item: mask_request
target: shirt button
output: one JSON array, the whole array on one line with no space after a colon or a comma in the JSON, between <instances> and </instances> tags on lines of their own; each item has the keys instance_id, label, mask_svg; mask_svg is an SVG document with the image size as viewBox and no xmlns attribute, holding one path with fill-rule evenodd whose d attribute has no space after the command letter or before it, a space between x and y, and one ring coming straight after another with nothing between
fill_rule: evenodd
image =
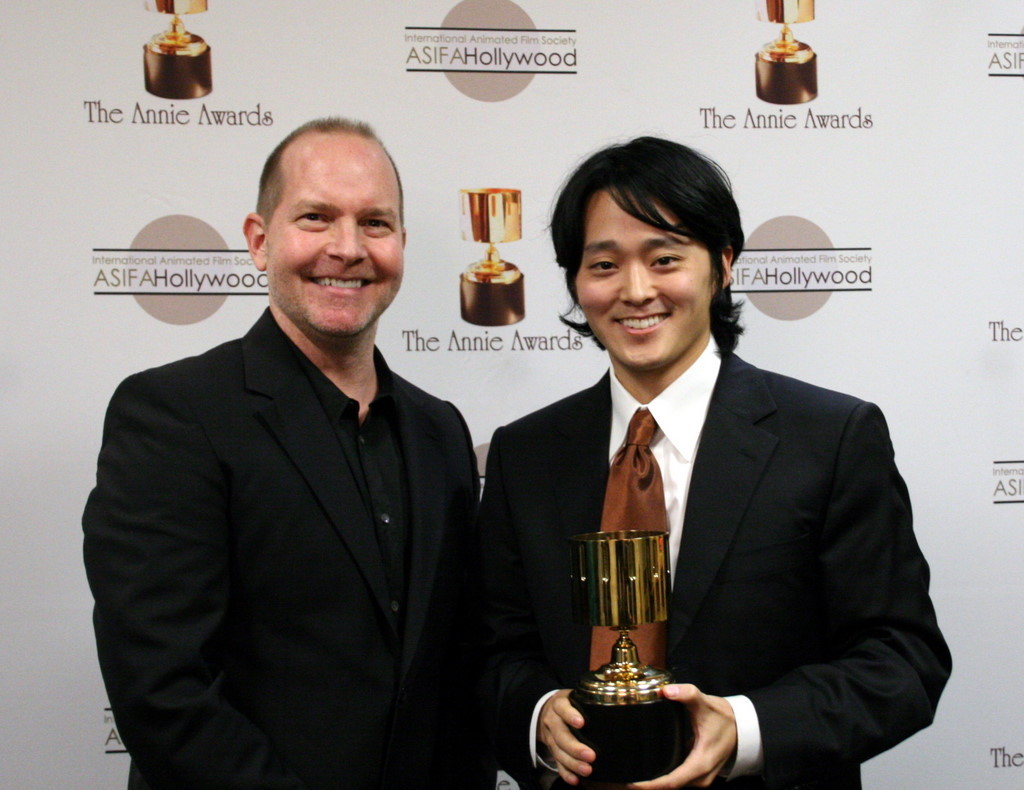
<instances>
[{"instance_id":1,"label":"shirt button","mask_svg":"<svg viewBox=\"0 0 1024 790\"><path fill-rule=\"evenodd\" d=\"M379 516L381 522L385 524L389 524L391 520L389 513L383 513Z\"/></svg>"},{"instance_id":2,"label":"shirt button","mask_svg":"<svg viewBox=\"0 0 1024 790\"><path fill-rule=\"evenodd\" d=\"M396 613L399 611L400 605L397 600L392 600L390 603L390 607L392 612Z\"/></svg>"},{"instance_id":3,"label":"shirt button","mask_svg":"<svg viewBox=\"0 0 1024 790\"><path fill-rule=\"evenodd\" d=\"M358 441L361 445L365 445L366 441L365 437L363 435L359 435L358 437Z\"/></svg>"}]
</instances>

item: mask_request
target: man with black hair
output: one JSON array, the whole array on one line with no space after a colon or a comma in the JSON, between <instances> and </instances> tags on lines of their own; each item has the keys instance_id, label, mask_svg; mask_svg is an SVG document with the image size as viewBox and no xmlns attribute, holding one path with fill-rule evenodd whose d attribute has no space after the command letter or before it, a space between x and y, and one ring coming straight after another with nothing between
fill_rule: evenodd
<instances>
[{"instance_id":1,"label":"man with black hair","mask_svg":"<svg viewBox=\"0 0 1024 790\"><path fill-rule=\"evenodd\" d=\"M756 368L733 353L742 327L728 286L745 238L728 179L716 164L686 146L646 136L596 152L572 173L557 199L551 224L556 258L582 322L562 318L608 351L612 371L593 386L497 430L491 443L480 520L489 661L481 693L501 764L524 786L534 786L546 764L567 785L585 784L596 755L571 732L587 724L568 699L568 690L591 665L590 630L571 621L568 537L600 530L608 469L637 413L647 409L657 425L650 446L663 481L672 581L666 666L679 682L664 689L664 696L687 706L695 737L691 753L671 774L634 785L649 790L716 784L728 777L735 788L860 788L859 764L930 724L952 664L928 594L929 570L914 538L908 493L896 468L885 419L875 405Z\"/></svg>"}]
</instances>

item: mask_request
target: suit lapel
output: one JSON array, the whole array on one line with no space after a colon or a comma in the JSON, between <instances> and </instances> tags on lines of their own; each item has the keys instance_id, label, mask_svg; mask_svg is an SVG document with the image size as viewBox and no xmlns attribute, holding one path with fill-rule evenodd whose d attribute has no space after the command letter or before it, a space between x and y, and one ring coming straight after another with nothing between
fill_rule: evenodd
<instances>
[{"instance_id":1,"label":"suit lapel","mask_svg":"<svg viewBox=\"0 0 1024 790\"><path fill-rule=\"evenodd\" d=\"M553 433L549 469L552 495L557 501L560 528L551 531L552 541L548 549L553 567L566 569L566 573L553 575L563 586L552 600L565 600L564 622L571 622L570 581L568 574L569 538L578 534L600 531L604 497L608 474L608 456L611 419L611 403L609 379L607 373L598 383L571 400L571 411L564 416ZM580 627L566 630L566 634L579 634L563 641L567 655L558 662L567 669L566 676L577 676L589 668L591 629Z\"/></svg>"},{"instance_id":2,"label":"suit lapel","mask_svg":"<svg viewBox=\"0 0 1024 790\"><path fill-rule=\"evenodd\" d=\"M262 396L256 408L256 416L274 436L305 479L342 542L353 558L373 598L384 612L388 609L389 599L382 561L371 521L348 460L334 437L334 431L290 344L267 311L243 340L243 355L247 388Z\"/></svg>"},{"instance_id":3,"label":"suit lapel","mask_svg":"<svg viewBox=\"0 0 1024 790\"><path fill-rule=\"evenodd\" d=\"M567 538L577 534L600 531L604 496L608 473L608 453L611 419L611 404L609 374L605 374L597 384L581 393L579 398L573 400L572 409L559 424L551 464L554 495L558 502L562 535Z\"/></svg>"},{"instance_id":4,"label":"suit lapel","mask_svg":"<svg viewBox=\"0 0 1024 790\"><path fill-rule=\"evenodd\" d=\"M775 405L759 371L731 354L723 360L702 433L689 488L684 526L673 586L669 640L669 655L677 647L697 612L727 553L750 500L777 443L775 435L757 426L757 422L775 410Z\"/></svg>"},{"instance_id":5,"label":"suit lapel","mask_svg":"<svg viewBox=\"0 0 1024 790\"><path fill-rule=\"evenodd\" d=\"M437 576L442 564L441 552L445 544L443 532L448 526L446 511L444 452L438 428L430 416L408 397L404 382L395 376L395 391L399 404L400 438L408 483L409 509L407 539L410 543L406 598L407 604L403 635L402 670L404 675L416 654L437 585Z\"/></svg>"}]
</instances>

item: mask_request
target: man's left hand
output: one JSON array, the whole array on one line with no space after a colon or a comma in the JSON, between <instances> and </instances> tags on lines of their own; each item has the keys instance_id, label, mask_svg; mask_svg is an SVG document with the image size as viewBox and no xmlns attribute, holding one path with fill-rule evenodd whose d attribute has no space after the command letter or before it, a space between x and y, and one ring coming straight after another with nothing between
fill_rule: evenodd
<instances>
[{"instance_id":1,"label":"man's left hand","mask_svg":"<svg viewBox=\"0 0 1024 790\"><path fill-rule=\"evenodd\" d=\"M648 781L628 784L630 790L673 790L684 787L707 787L715 780L725 765L734 758L737 744L737 730L732 706L724 698L702 694L693 684L672 684L664 687L662 693L665 698L684 704L689 710L694 737L692 750L682 764L668 774Z\"/></svg>"}]
</instances>

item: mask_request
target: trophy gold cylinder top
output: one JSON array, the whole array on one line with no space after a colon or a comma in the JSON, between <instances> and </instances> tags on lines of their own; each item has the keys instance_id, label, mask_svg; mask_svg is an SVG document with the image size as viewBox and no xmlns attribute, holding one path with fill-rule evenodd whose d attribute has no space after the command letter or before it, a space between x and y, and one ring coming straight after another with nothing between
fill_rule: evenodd
<instances>
[{"instance_id":1,"label":"trophy gold cylinder top","mask_svg":"<svg viewBox=\"0 0 1024 790\"><path fill-rule=\"evenodd\" d=\"M464 239L486 243L488 247L482 259L470 265L460 275L460 307L463 320L480 326L501 326L520 322L525 315L524 277L519 268L511 263L503 260L495 244L520 240L522 215L521 192L515 189L462 189L460 193L462 235Z\"/></svg>"},{"instance_id":2,"label":"trophy gold cylinder top","mask_svg":"<svg viewBox=\"0 0 1024 790\"><path fill-rule=\"evenodd\" d=\"M210 48L203 38L187 31L179 15L207 12L207 0L146 0L145 9L172 16L168 29L152 37L144 47L144 63L145 85L147 92L159 97L173 99L192 99L207 95L212 91L212 72Z\"/></svg>"},{"instance_id":3,"label":"trophy gold cylinder top","mask_svg":"<svg viewBox=\"0 0 1024 790\"><path fill-rule=\"evenodd\" d=\"M815 18L814 0L757 0L757 18L761 21L771 22L782 25L778 38L764 46L756 55L756 89L758 97L765 101L777 104L796 104L810 101L818 95L817 76L817 56L810 46L795 39L789 25L811 21Z\"/></svg>"},{"instance_id":4,"label":"trophy gold cylinder top","mask_svg":"<svg viewBox=\"0 0 1024 790\"><path fill-rule=\"evenodd\" d=\"M630 629L648 623L665 623L669 616L670 573L665 532L621 531L581 534L570 539L570 574L573 620L586 626L612 628L620 633L611 650L608 663L583 675L569 697L582 714L586 724L574 734L597 755L590 778L597 782L627 782L647 780L668 773L683 761L693 740L686 706L664 699L658 690L674 680L669 672L643 662L655 660L653 656L641 656L629 633Z\"/></svg>"}]
</instances>

